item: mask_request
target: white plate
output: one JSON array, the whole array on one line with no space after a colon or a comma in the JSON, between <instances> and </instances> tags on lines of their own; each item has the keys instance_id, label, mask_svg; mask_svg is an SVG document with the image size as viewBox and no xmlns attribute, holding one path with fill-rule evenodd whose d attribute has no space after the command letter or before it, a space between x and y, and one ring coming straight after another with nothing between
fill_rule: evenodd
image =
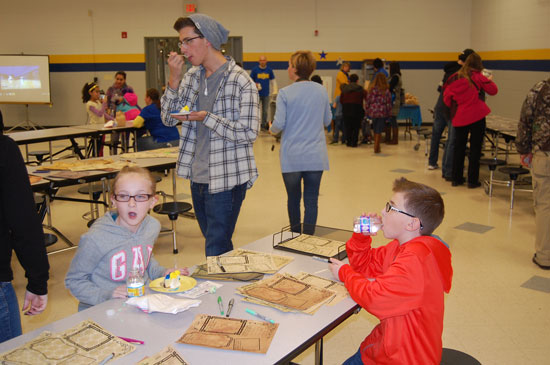
<instances>
[{"instance_id":1,"label":"white plate","mask_svg":"<svg viewBox=\"0 0 550 365\"><path fill-rule=\"evenodd\" d=\"M172 116L181 116L188 115L192 112L188 111L183 111L185 112L173 112L169 114Z\"/></svg>"}]
</instances>

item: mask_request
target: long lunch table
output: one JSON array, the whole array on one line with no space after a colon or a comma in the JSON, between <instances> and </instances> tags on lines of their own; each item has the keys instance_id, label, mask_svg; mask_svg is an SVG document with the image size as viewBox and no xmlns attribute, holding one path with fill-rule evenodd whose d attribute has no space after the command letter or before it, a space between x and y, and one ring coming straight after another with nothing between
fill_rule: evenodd
<instances>
[{"instance_id":1,"label":"long lunch table","mask_svg":"<svg viewBox=\"0 0 550 365\"><path fill-rule=\"evenodd\" d=\"M504 139L506 146L504 150L505 156L505 161L507 161L508 156L511 151L511 147L512 141L514 141L517 135L518 121L514 119L490 114L486 118L486 137L491 143L493 147L491 152L496 159L500 151L499 144L499 140L501 137Z\"/></svg>"},{"instance_id":2,"label":"long lunch table","mask_svg":"<svg viewBox=\"0 0 550 365\"><path fill-rule=\"evenodd\" d=\"M92 183L102 181L102 191L104 211L109 204L107 180L115 177L119 170L96 170L79 172L75 172L73 177L59 177L55 176L59 171L47 171L48 163L40 166L28 166L27 169L30 174L37 176L41 176L42 180L31 185L34 192L43 192L45 196L47 222L44 227L51 230L59 236L66 242L68 247L49 252L48 254L65 251L78 247L73 243L59 230L52 225L50 203L54 200L60 200L84 203L89 203L94 202L90 196L89 200L69 197L63 197L57 196L58 188L88 183L91 185ZM110 156L110 159L117 160L126 160L134 163L151 171L162 171L174 169L176 165L176 159L163 157L147 158L127 158L123 155ZM176 176L175 171L172 174L172 184L173 196L176 196Z\"/></svg>"},{"instance_id":3,"label":"long lunch table","mask_svg":"<svg viewBox=\"0 0 550 365\"><path fill-rule=\"evenodd\" d=\"M134 144L136 139L136 128L130 126L126 126L107 128L100 124L91 124L87 125L81 125L66 127L61 127L10 133L7 135L20 145L25 145L25 156L28 163L28 145L37 143L48 142L49 148L49 160L53 163L53 157L52 142L58 140L69 139L71 142L71 147L76 155L81 159L85 158L82 154L75 139L81 137L85 138L87 145L87 139L92 138L94 145L94 151L97 150L97 142L100 136L117 132L130 132L134 133Z\"/></svg>"},{"instance_id":4,"label":"long lunch table","mask_svg":"<svg viewBox=\"0 0 550 365\"><path fill-rule=\"evenodd\" d=\"M13 139L18 145L25 145L25 155L27 163L28 161L28 145L37 143L48 142L49 148L49 159L51 163L53 161L52 141L58 140L69 139L71 142L72 147L74 151L80 158L84 158L80 152L78 145L74 139L81 137L88 138L98 134L98 132L80 128L78 127L60 127L56 128L53 128L10 133L6 135Z\"/></svg>"},{"instance_id":5,"label":"long lunch table","mask_svg":"<svg viewBox=\"0 0 550 365\"><path fill-rule=\"evenodd\" d=\"M313 315L298 313L286 313L276 309L242 301L235 288L248 284L244 282L222 281L223 285L213 294L208 294L199 298L202 302L199 306L177 314L152 313L148 315L135 307L124 304L123 299L113 299L0 344L0 353L17 347L31 340L44 331L60 332L70 328L87 319L91 319L115 335L143 340L145 345L135 345L137 350L111 363L116 364L128 364L135 363L162 350L165 346L172 345L190 364L237 364L241 365L276 364L286 364L315 343L315 364L322 364L322 338L349 317L361 308L349 297L333 306L324 305ZM230 299L236 299L230 317L239 319L260 320L244 312L249 308L274 320L280 325L266 354L225 350L175 343L188 328L197 314L220 315L217 300L218 296L222 296L225 310ZM313 259L309 256L278 250L272 247L272 236L268 236L242 247L251 250L295 257L292 262L279 271L293 274L303 271L334 280L325 263ZM348 231L334 230L342 232L341 240L346 241L352 234ZM198 283L204 280L197 279Z\"/></svg>"}]
</instances>

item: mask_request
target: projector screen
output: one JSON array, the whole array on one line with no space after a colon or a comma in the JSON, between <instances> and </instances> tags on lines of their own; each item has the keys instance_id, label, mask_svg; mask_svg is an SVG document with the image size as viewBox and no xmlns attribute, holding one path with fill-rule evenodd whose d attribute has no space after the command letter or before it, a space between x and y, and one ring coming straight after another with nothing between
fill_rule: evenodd
<instances>
[{"instance_id":1,"label":"projector screen","mask_svg":"<svg viewBox=\"0 0 550 365\"><path fill-rule=\"evenodd\" d=\"M51 104L49 65L49 55L0 55L0 103L37 104Z\"/></svg>"}]
</instances>

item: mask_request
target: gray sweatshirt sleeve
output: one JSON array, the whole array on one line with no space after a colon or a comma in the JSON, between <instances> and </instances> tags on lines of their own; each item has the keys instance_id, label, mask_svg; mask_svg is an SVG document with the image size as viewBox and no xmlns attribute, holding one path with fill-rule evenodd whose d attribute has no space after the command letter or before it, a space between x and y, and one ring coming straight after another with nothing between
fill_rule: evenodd
<instances>
[{"instance_id":1,"label":"gray sweatshirt sleeve","mask_svg":"<svg viewBox=\"0 0 550 365\"><path fill-rule=\"evenodd\" d=\"M91 281L93 271L100 265L100 261L102 258L103 251L99 249L94 241L88 238L88 235L83 235L81 239L76 253L72 261L68 272L65 279L65 285L70 291L80 302L91 305L96 305L111 298L113 290L111 287L103 288Z\"/></svg>"},{"instance_id":2,"label":"gray sweatshirt sleeve","mask_svg":"<svg viewBox=\"0 0 550 365\"><path fill-rule=\"evenodd\" d=\"M152 256L151 256L147 269L147 273L150 279L150 280L154 280L160 277L163 277L166 270L166 268L165 268L159 264L157 260Z\"/></svg>"}]
</instances>

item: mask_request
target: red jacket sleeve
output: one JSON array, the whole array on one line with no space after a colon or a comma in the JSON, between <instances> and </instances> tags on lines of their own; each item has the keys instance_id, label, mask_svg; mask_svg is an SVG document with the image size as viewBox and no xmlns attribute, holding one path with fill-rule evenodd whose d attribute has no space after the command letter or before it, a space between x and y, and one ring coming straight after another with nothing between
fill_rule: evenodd
<instances>
[{"instance_id":1,"label":"red jacket sleeve","mask_svg":"<svg viewBox=\"0 0 550 365\"><path fill-rule=\"evenodd\" d=\"M404 314L420 306L422 302L424 283L422 266L417 256L411 252L402 252L397 260L392 263L385 273L376 277L372 281L360 273L356 271L349 265L342 266L339 272L339 277L344 283L354 301L371 313L380 319ZM393 255L395 251L386 253ZM378 261L382 258L378 256Z\"/></svg>"}]
</instances>

